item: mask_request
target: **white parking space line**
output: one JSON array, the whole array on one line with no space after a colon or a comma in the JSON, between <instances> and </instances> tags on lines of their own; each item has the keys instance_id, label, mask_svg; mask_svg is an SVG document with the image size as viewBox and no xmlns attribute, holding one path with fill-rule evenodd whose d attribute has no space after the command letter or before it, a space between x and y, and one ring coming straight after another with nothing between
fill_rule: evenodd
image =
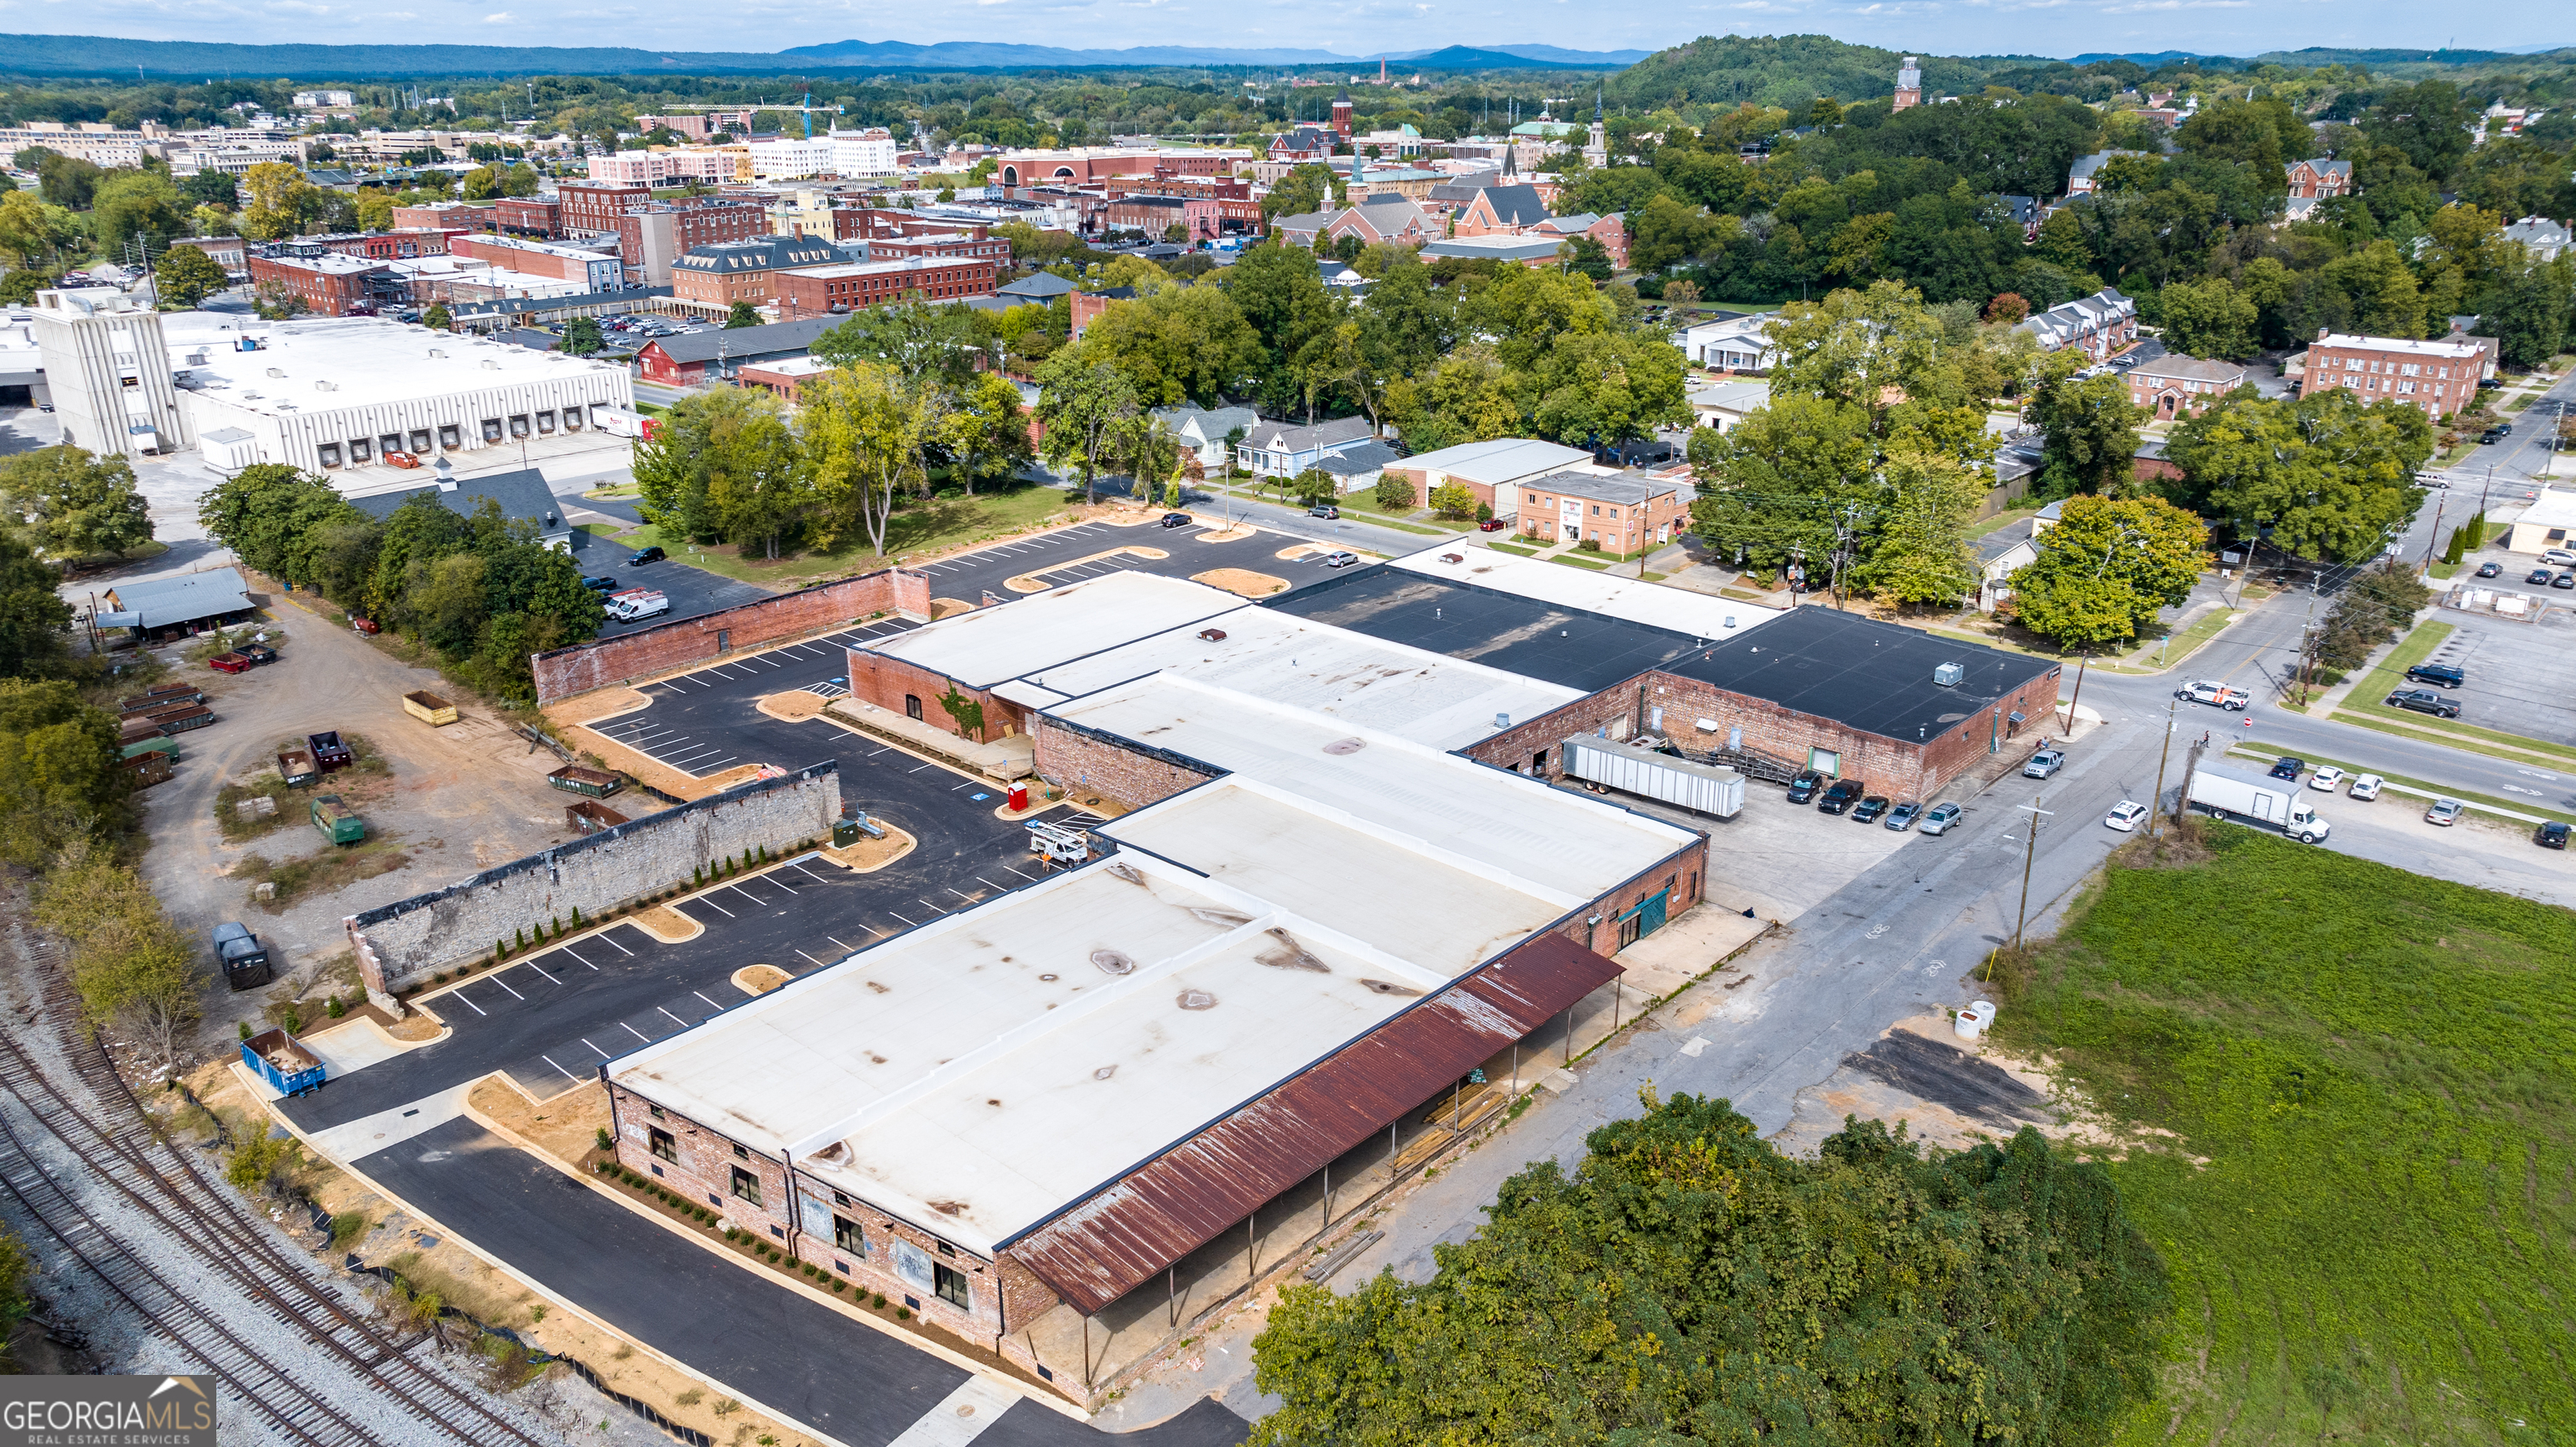
<instances>
[{"instance_id":1,"label":"white parking space line","mask_svg":"<svg viewBox=\"0 0 2576 1447\"><path fill-rule=\"evenodd\" d=\"M973 897L966 894L951 887L948 887L948 892L958 895L959 898L973 902Z\"/></svg>"},{"instance_id":2,"label":"white parking space line","mask_svg":"<svg viewBox=\"0 0 2576 1447\"><path fill-rule=\"evenodd\" d=\"M784 883L778 876L778 871L762 876L764 883L777 887L793 895L800 893Z\"/></svg>"},{"instance_id":3,"label":"white parking space line","mask_svg":"<svg viewBox=\"0 0 2576 1447\"><path fill-rule=\"evenodd\" d=\"M583 964L596 972L599 968L588 961L566 946L561 952L573 958L578 962ZM597 937L612 944L616 943L612 940L608 940L606 936Z\"/></svg>"},{"instance_id":4,"label":"white parking space line","mask_svg":"<svg viewBox=\"0 0 2576 1447\"><path fill-rule=\"evenodd\" d=\"M795 862L791 866L806 874L818 883L825 883L829 882L826 878L815 874L800 862Z\"/></svg>"},{"instance_id":5,"label":"white parking space line","mask_svg":"<svg viewBox=\"0 0 2576 1447\"><path fill-rule=\"evenodd\" d=\"M688 1026L688 1022L662 1007L656 1006L657 1010L684 1028Z\"/></svg>"},{"instance_id":6,"label":"white parking space line","mask_svg":"<svg viewBox=\"0 0 2576 1447\"><path fill-rule=\"evenodd\" d=\"M924 764L907 771L907 773L916 773L936 765Z\"/></svg>"},{"instance_id":7,"label":"white parking space line","mask_svg":"<svg viewBox=\"0 0 2576 1447\"><path fill-rule=\"evenodd\" d=\"M581 1043L590 1048L604 1060L611 1058L609 1054L585 1038L581 1038Z\"/></svg>"},{"instance_id":8,"label":"white parking space line","mask_svg":"<svg viewBox=\"0 0 2576 1447\"><path fill-rule=\"evenodd\" d=\"M454 998L477 1010L478 1015L487 1015L489 1014L459 990L450 992Z\"/></svg>"},{"instance_id":9,"label":"white parking space line","mask_svg":"<svg viewBox=\"0 0 2576 1447\"><path fill-rule=\"evenodd\" d=\"M869 753L866 757L873 758L885 752L889 751L891 746L883 747Z\"/></svg>"},{"instance_id":10,"label":"white parking space line","mask_svg":"<svg viewBox=\"0 0 2576 1447\"><path fill-rule=\"evenodd\" d=\"M600 941L620 950L622 954L628 957L633 957L634 952L619 944L611 935L603 934L595 937Z\"/></svg>"},{"instance_id":11,"label":"white parking space line","mask_svg":"<svg viewBox=\"0 0 2576 1447\"><path fill-rule=\"evenodd\" d=\"M739 919L733 913L704 896L699 896L697 902L703 903L721 913L725 914L728 919Z\"/></svg>"},{"instance_id":12,"label":"white parking space line","mask_svg":"<svg viewBox=\"0 0 2576 1447\"><path fill-rule=\"evenodd\" d=\"M1005 863L1002 868L1025 879L1033 881L1038 878Z\"/></svg>"},{"instance_id":13,"label":"white parking space line","mask_svg":"<svg viewBox=\"0 0 2576 1447\"><path fill-rule=\"evenodd\" d=\"M801 956L819 967L828 963L813 956L803 951L799 948L791 947Z\"/></svg>"},{"instance_id":14,"label":"white parking space line","mask_svg":"<svg viewBox=\"0 0 2576 1447\"><path fill-rule=\"evenodd\" d=\"M979 781L970 779L952 787L951 793L970 786Z\"/></svg>"},{"instance_id":15,"label":"white parking space line","mask_svg":"<svg viewBox=\"0 0 2576 1447\"><path fill-rule=\"evenodd\" d=\"M730 885L726 887L752 901L756 906L766 908L768 901L743 889L738 885Z\"/></svg>"},{"instance_id":16,"label":"white parking space line","mask_svg":"<svg viewBox=\"0 0 2576 1447\"><path fill-rule=\"evenodd\" d=\"M985 880L978 876L977 878L979 883L986 885L987 888L999 890L1003 887L992 884L990 881Z\"/></svg>"},{"instance_id":17,"label":"white parking space line","mask_svg":"<svg viewBox=\"0 0 2576 1447\"><path fill-rule=\"evenodd\" d=\"M492 977L490 982L510 993L514 998L524 1002L525 997L508 985L506 981L496 975Z\"/></svg>"},{"instance_id":18,"label":"white parking space line","mask_svg":"<svg viewBox=\"0 0 2576 1447\"><path fill-rule=\"evenodd\" d=\"M855 952L855 947L849 945L832 936L826 935L826 938L831 940L836 945L845 950L850 950Z\"/></svg>"},{"instance_id":19,"label":"white parking space line","mask_svg":"<svg viewBox=\"0 0 2576 1447\"><path fill-rule=\"evenodd\" d=\"M903 916L888 909L887 913L908 927L917 927L914 922Z\"/></svg>"},{"instance_id":20,"label":"white parking space line","mask_svg":"<svg viewBox=\"0 0 2576 1447\"><path fill-rule=\"evenodd\" d=\"M552 1061L550 1057L541 1053L540 1057L549 1065L565 1076L568 1080L572 1080L577 1084L581 1082L581 1078L564 1069L559 1063Z\"/></svg>"},{"instance_id":21,"label":"white parking space line","mask_svg":"<svg viewBox=\"0 0 2576 1447\"><path fill-rule=\"evenodd\" d=\"M714 1009L720 1012L724 1007L698 991L693 990L691 993L707 1003Z\"/></svg>"},{"instance_id":22,"label":"white parking space line","mask_svg":"<svg viewBox=\"0 0 2576 1447\"><path fill-rule=\"evenodd\" d=\"M917 897L918 902L938 913L945 914L949 911L928 900Z\"/></svg>"},{"instance_id":23,"label":"white parking space line","mask_svg":"<svg viewBox=\"0 0 2576 1447\"><path fill-rule=\"evenodd\" d=\"M527 966L552 983L560 985L562 981L545 971L531 960Z\"/></svg>"},{"instance_id":24,"label":"white parking space line","mask_svg":"<svg viewBox=\"0 0 2576 1447\"><path fill-rule=\"evenodd\" d=\"M645 1043L651 1043L652 1037L647 1036L630 1025L620 1021L621 1028L625 1028L639 1040Z\"/></svg>"},{"instance_id":25,"label":"white parking space line","mask_svg":"<svg viewBox=\"0 0 2576 1447\"><path fill-rule=\"evenodd\" d=\"M734 761L739 756L727 756L709 763L701 760L697 767L700 770L713 769Z\"/></svg>"}]
</instances>

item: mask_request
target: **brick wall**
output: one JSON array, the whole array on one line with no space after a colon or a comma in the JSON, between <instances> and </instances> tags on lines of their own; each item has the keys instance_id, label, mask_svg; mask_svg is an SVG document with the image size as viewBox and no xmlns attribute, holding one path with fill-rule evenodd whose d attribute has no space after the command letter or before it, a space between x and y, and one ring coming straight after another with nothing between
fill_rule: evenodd
<instances>
[{"instance_id":1,"label":"brick wall","mask_svg":"<svg viewBox=\"0 0 2576 1447\"><path fill-rule=\"evenodd\" d=\"M1218 776L1222 770L1181 756L1124 743L1116 738L1039 714L1032 720L1036 744L1035 765L1039 777L1060 788L1096 792L1139 808L1157 802Z\"/></svg>"},{"instance_id":2,"label":"brick wall","mask_svg":"<svg viewBox=\"0 0 2576 1447\"><path fill-rule=\"evenodd\" d=\"M690 882L701 867L763 847L773 852L828 835L841 810L837 765L826 760L778 778L758 780L479 873L462 882L347 917L344 922L372 1000L391 1010L391 990L491 950L497 941L516 941L521 931L579 916L592 920L644 896Z\"/></svg>"},{"instance_id":3,"label":"brick wall","mask_svg":"<svg viewBox=\"0 0 2576 1447\"><path fill-rule=\"evenodd\" d=\"M1607 727L1614 740L1657 728L1655 709L1663 710L1662 730L1691 749L1721 746L1730 730L1741 727L1746 747L1803 763L1813 748L1840 754L1839 777L1860 779L1870 791L1899 799L1929 800L1946 784L1986 755L1991 736L2011 735L2010 713L2024 713L2021 737L2052 733L2062 671L2053 669L1989 708L1953 725L1948 733L1919 742L1891 739L1667 673L1652 671L1483 740L1460 752L1481 761L1527 773L1538 750L1546 750L1544 777L1562 778L1561 740ZM1718 725L1712 734L1696 729L1700 718Z\"/></svg>"},{"instance_id":4,"label":"brick wall","mask_svg":"<svg viewBox=\"0 0 2576 1447\"><path fill-rule=\"evenodd\" d=\"M607 639L535 655L532 664L540 705L711 659L726 653L873 616L897 614L926 620L931 605L927 574L889 569Z\"/></svg>"},{"instance_id":5,"label":"brick wall","mask_svg":"<svg viewBox=\"0 0 2576 1447\"><path fill-rule=\"evenodd\" d=\"M1606 957L1615 955L1621 947L1620 917L1658 893L1669 892L1665 915L1669 920L1697 904L1703 896L1708 840L1704 833L1687 846L1595 901L1590 908L1569 918L1557 931L1567 938Z\"/></svg>"},{"instance_id":6,"label":"brick wall","mask_svg":"<svg viewBox=\"0 0 2576 1447\"><path fill-rule=\"evenodd\" d=\"M660 1107L620 1086L609 1086L618 1159L626 1169L651 1177L695 1203L718 1209L726 1224L750 1231L783 1246L789 1225L787 1171L781 1163L758 1152L738 1151L737 1144L718 1132ZM759 1178L759 1205L732 1194L732 1171L740 1167ZM655 1155L651 1149L653 1131L668 1133L675 1161Z\"/></svg>"},{"instance_id":7,"label":"brick wall","mask_svg":"<svg viewBox=\"0 0 2576 1447\"><path fill-rule=\"evenodd\" d=\"M1026 710L982 690L964 687L945 675L905 661L854 648L847 653L847 676L853 697L898 715L913 716L912 703L918 700L920 720L981 743L1028 730ZM970 735L940 701L952 688L982 705L982 732Z\"/></svg>"}]
</instances>

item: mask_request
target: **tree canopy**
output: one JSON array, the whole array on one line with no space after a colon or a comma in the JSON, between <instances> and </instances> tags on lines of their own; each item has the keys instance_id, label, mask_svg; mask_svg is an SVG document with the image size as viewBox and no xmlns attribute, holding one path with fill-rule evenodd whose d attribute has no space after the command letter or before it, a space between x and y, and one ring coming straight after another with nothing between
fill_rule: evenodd
<instances>
[{"instance_id":1,"label":"tree canopy","mask_svg":"<svg viewBox=\"0 0 2576 1447\"><path fill-rule=\"evenodd\" d=\"M2393 400L2365 403L2347 389L2326 389L2299 399L2265 399L2245 386L2178 426L2167 443L2167 456L2185 476L2170 488L2174 500L2230 525L2239 536L2261 536L2292 554L2352 563L2377 555L2412 517L2425 496L2414 476L2434 451L2433 429L2419 408Z\"/></svg>"},{"instance_id":2,"label":"tree canopy","mask_svg":"<svg viewBox=\"0 0 2576 1447\"><path fill-rule=\"evenodd\" d=\"M1434 1248L1439 1272L1419 1286L1384 1272L1345 1297L1319 1286L1289 1286L1254 1346L1257 1384L1284 1404L1253 1427L1255 1444L1348 1444L1705 1443L2103 1443L2130 1408L2150 1399L2168 1290L2161 1261L2129 1220L2103 1167L2075 1162L2028 1128L2005 1144L1929 1153L1875 1122L1850 1125L1809 1161L1781 1156L1726 1101L1648 1096L1644 1115L1594 1130L1573 1174L1543 1160L1508 1180L1472 1239Z\"/></svg>"}]
</instances>

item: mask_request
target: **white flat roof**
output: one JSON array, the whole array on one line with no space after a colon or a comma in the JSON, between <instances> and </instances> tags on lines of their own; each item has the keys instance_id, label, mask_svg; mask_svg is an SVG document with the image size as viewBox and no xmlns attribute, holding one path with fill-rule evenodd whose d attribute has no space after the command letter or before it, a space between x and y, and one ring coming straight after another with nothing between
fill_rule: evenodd
<instances>
[{"instance_id":1,"label":"white flat roof","mask_svg":"<svg viewBox=\"0 0 2576 1447\"><path fill-rule=\"evenodd\" d=\"M1440 472L1449 476L1492 485L1561 470L1592 465L1591 455L1581 450L1541 440L1517 438L1503 438L1458 445L1405 459L1405 468Z\"/></svg>"},{"instance_id":2,"label":"white flat roof","mask_svg":"<svg viewBox=\"0 0 2576 1447\"><path fill-rule=\"evenodd\" d=\"M2331 348L2359 349L2427 356L2456 360L2477 358L2484 354L2479 346L2436 341L2413 340L2349 334L2331 334L2320 339L2315 345Z\"/></svg>"},{"instance_id":3,"label":"white flat roof","mask_svg":"<svg viewBox=\"0 0 2576 1447\"><path fill-rule=\"evenodd\" d=\"M1662 585L1495 551L1444 544L1390 560L1390 567L1628 621L1660 627L1712 641L1728 638L1780 615L1784 610ZM1462 560L1452 564L1443 558L1455 555Z\"/></svg>"},{"instance_id":4,"label":"white flat roof","mask_svg":"<svg viewBox=\"0 0 2576 1447\"><path fill-rule=\"evenodd\" d=\"M1004 607L983 608L957 615L874 646L873 651L937 672L973 687L985 688L1164 631L1200 622L1245 606L1241 597L1206 585L1123 569L1019 599Z\"/></svg>"},{"instance_id":5,"label":"white flat roof","mask_svg":"<svg viewBox=\"0 0 2576 1447\"><path fill-rule=\"evenodd\" d=\"M987 1258L1006 1240L1374 1027L1446 980L1181 868L1131 851L932 923L617 1060L612 1080L773 1157L783 1151L810 1175Z\"/></svg>"},{"instance_id":6,"label":"white flat roof","mask_svg":"<svg viewBox=\"0 0 2576 1447\"><path fill-rule=\"evenodd\" d=\"M267 412L288 401L303 410L351 407L478 391L620 368L612 364L375 318L320 318L271 323L212 313L182 313L164 319L164 334L173 366L205 386L210 399L248 411ZM261 349L244 353L234 348L244 334L261 338ZM188 359L202 352L203 364Z\"/></svg>"},{"instance_id":7,"label":"white flat roof","mask_svg":"<svg viewBox=\"0 0 2576 1447\"><path fill-rule=\"evenodd\" d=\"M2529 503L2515 520L2517 524L2545 526L2576 526L2576 490L2550 487L2540 489L2536 499Z\"/></svg>"}]
</instances>

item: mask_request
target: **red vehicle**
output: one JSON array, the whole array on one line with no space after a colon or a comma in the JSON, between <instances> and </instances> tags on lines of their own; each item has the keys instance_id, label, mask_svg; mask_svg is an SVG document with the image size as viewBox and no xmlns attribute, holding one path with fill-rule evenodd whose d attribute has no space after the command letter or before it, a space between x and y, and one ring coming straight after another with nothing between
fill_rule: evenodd
<instances>
[{"instance_id":1,"label":"red vehicle","mask_svg":"<svg viewBox=\"0 0 2576 1447\"><path fill-rule=\"evenodd\" d=\"M238 653L228 652L209 659L209 666L215 670L230 674L246 672L253 666L252 660Z\"/></svg>"},{"instance_id":2,"label":"red vehicle","mask_svg":"<svg viewBox=\"0 0 2576 1447\"><path fill-rule=\"evenodd\" d=\"M1488 518L1478 523L1478 531L1483 532L1491 532L1503 530L1507 527L1507 523L1504 519L1496 518Z\"/></svg>"},{"instance_id":3,"label":"red vehicle","mask_svg":"<svg viewBox=\"0 0 2576 1447\"><path fill-rule=\"evenodd\" d=\"M382 454L382 462L400 469L415 469L422 466L417 457L407 452L397 451L390 451Z\"/></svg>"},{"instance_id":4,"label":"red vehicle","mask_svg":"<svg viewBox=\"0 0 2576 1447\"><path fill-rule=\"evenodd\" d=\"M352 617L350 621L354 631L367 635L374 635L380 633L379 625L373 620L361 617Z\"/></svg>"}]
</instances>

